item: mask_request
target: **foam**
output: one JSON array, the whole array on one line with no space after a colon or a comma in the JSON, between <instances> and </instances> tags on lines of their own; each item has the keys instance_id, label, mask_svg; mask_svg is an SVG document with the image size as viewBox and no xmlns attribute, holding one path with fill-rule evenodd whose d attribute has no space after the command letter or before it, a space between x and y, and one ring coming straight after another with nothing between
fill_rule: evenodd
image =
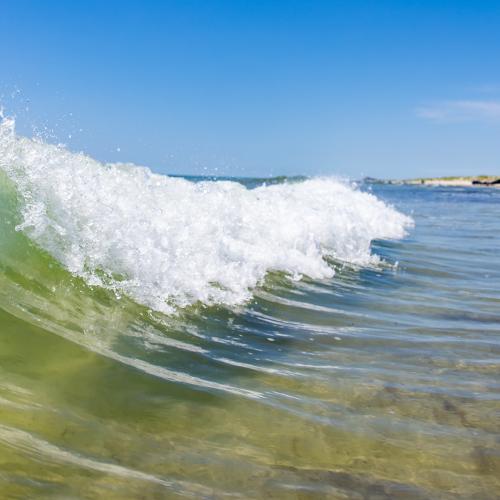
<instances>
[{"instance_id":1,"label":"foam","mask_svg":"<svg viewBox=\"0 0 500 500\"><path fill-rule=\"evenodd\" d=\"M334 271L324 258L330 257L353 264L366 265L377 261L377 256L371 254L370 244L373 239L395 239L403 237L412 220L371 195L332 178L315 178L296 183L286 183L249 189L237 182L223 181L194 182L152 173L149 169L126 164L103 164L83 154L75 154L62 147L15 135L13 119L4 119L0 124L0 166L16 184L22 202L20 230L64 265L71 273L83 277L89 284L112 288L147 306L167 313L194 303L236 305L249 300L253 291L270 271L282 271L295 280L304 275L317 279L333 277Z\"/></svg>"}]
</instances>

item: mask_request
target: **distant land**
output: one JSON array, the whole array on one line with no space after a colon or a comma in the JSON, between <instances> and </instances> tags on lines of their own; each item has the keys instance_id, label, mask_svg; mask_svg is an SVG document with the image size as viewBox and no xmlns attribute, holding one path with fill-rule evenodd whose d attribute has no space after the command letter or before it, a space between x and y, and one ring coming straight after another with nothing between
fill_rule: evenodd
<instances>
[{"instance_id":1,"label":"distant land","mask_svg":"<svg viewBox=\"0 0 500 500\"><path fill-rule=\"evenodd\" d=\"M363 180L368 183L395 184L399 184L437 186L455 186L459 187L476 186L495 187L500 188L500 176L482 175L478 176L461 176L441 177L425 178L403 179L391 179L387 180L368 177Z\"/></svg>"}]
</instances>

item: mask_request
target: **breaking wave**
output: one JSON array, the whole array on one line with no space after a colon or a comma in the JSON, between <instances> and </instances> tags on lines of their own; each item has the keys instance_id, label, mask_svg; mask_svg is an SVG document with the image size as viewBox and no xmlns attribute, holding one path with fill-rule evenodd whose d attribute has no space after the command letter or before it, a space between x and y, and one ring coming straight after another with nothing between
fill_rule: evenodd
<instances>
[{"instance_id":1,"label":"breaking wave","mask_svg":"<svg viewBox=\"0 0 500 500\"><path fill-rule=\"evenodd\" d=\"M333 260L358 265L369 265L379 261L371 252L371 242L376 239L400 239L412 222L410 218L353 185L331 178L300 179L290 182L285 179L270 183L263 182L251 188L240 182L225 180L195 181L153 173L150 169L129 164L103 164L82 153L73 153L63 147L16 135L14 119L4 118L0 125L0 169L5 176L1 195L5 197L8 183L16 194L16 227L73 274L83 278L89 284L111 289L155 310L167 313L198 303L209 305L238 305L250 299L253 291L270 272L281 272L294 281L306 276L316 280L334 276Z\"/></svg>"}]
</instances>

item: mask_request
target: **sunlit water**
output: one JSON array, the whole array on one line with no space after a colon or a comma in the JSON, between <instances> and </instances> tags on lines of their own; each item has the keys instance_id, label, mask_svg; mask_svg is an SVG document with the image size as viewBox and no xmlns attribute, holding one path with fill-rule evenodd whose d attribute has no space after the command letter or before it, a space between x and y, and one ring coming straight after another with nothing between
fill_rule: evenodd
<instances>
[{"instance_id":1,"label":"sunlit water","mask_svg":"<svg viewBox=\"0 0 500 500\"><path fill-rule=\"evenodd\" d=\"M196 245L185 241L181 229L168 226L183 252L173 269L155 269L164 257L148 255L159 243L144 240L144 256L133 254L141 247L123 243L93 246L84 238L110 237L110 223L80 237L86 223L96 221L92 207L86 207L85 224L77 225L78 196L68 188L56 193L19 180L19 165L26 166L30 156L18 143L15 161L3 162L0 183L0 489L2 498L223 498L463 498L492 499L500 496L500 190L393 186L361 186L361 192L373 191L378 200L331 180L278 182L279 191L254 191L263 181L242 181L246 189L212 182L204 191L205 211L213 218L226 209L213 239L231 234L234 255L200 241L211 234L195 229ZM246 223L257 231L253 242L225 219L252 207L262 211L256 219L249 215ZM224 283L214 282L202 273L207 265L218 266ZM36 218L32 202L41 200L51 225ZM285 232L283 214L287 209L298 224ZM55 221L66 224L60 208L67 209L68 223L55 237ZM109 256L127 253L118 272ZM195 205L198 200L188 185L182 193ZM339 206L314 199L321 196L339 200ZM232 195L233 212L224 203ZM100 190L98 181L88 190ZM294 213L293 203L303 204ZM177 279L179 288L168 288Z\"/></svg>"}]
</instances>

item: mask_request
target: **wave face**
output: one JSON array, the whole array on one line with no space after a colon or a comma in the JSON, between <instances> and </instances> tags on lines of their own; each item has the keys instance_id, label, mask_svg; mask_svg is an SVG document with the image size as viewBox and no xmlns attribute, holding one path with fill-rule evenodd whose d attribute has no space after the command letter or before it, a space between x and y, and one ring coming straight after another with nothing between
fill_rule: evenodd
<instances>
[{"instance_id":1,"label":"wave face","mask_svg":"<svg viewBox=\"0 0 500 500\"><path fill-rule=\"evenodd\" d=\"M6 118L0 126L0 166L15 185L21 200L21 219L17 228L66 267L70 272L83 278L90 284L110 288L156 310L167 312L197 303L231 305L241 304L251 298L252 290L261 283L269 272L282 272L295 280L304 275L314 279L330 278L335 273L329 259L360 265L375 264L379 259L369 251L373 239L400 239L412 220L371 195L339 181L327 178L260 186L250 190L239 182L223 181L193 182L152 173L149 169L125 164L102 164L85 155L72 153L62 147L16 136L13 121Z\"/></svg>"}]
</instances>

